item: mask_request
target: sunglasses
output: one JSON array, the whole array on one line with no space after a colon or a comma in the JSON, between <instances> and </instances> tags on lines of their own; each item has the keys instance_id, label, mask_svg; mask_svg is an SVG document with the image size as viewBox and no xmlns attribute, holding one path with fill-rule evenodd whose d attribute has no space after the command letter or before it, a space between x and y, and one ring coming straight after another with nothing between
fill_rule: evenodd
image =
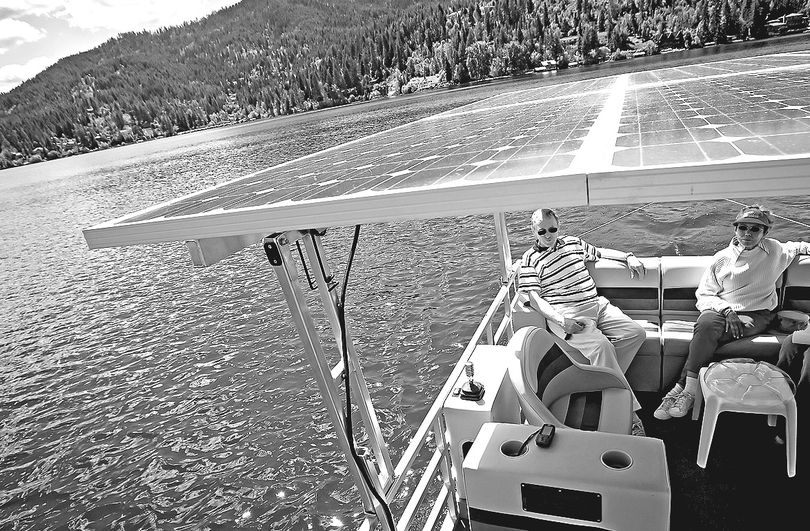
<instances>
[{"instance_id":1,"label":"sunglasses","mask_svg":"<svg viewBox=\"0 0 810 531\"><path fill-rule=\"evenodd\" d=\"M760 232L764 228L758 225L752 225L739 224L735 225L736 230L744 232L750 231L750 232L755 234Z\"/></svg>"},{"instance_id":2,"label":"sunglasses","mask_svg":"<svg viewBox=\"0 0 810 531\"><path fill-rule=\"evenodd\" d=\"M552 233L556 233L558 231L558 227L550 227L548 230L541 228L536 231L537 234L541 236L546 234L546 232Z\"/></svg>"}]
</instances>

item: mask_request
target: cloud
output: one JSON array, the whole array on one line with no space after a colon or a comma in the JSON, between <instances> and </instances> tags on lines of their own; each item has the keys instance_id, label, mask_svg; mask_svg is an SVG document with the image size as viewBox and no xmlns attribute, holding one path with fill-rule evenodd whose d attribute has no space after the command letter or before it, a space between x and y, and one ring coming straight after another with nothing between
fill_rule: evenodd
<instances>
[{"instance_id":1,"label":"cloud","mask_svg":"<svg viewBox=\"0 0 810 531\"><path fill-rule=\"evenodd\" d=\"M52 4L45 0L18 0L14 8L6 7L0 8L0 18L18 18L31 15L36 16L49 16L58 11L63 9Z\"/></svg>"},{"instance_id":2,"label":"cloud","mask_svg":"<svg viewBox=\"0 0 810 531\"><path fill-rule=\"evenodd\" d=\"M34 27L26 22L9 18L0 19L0 56L11 49L25 43L37 41L45 37L46 33Z\"/></svg>"},{"instance_id":3,"label":"cloud","mask_svg":"<svg viewBox=\"0 0 810 531\"><path fill-rule=\"evenodd\" d=\"M49 66L54 63L54 58L43 56L34 58L23 64L11 64L0 66L0 93L7 92L23 82L33 77Z\"/></svg>"},{"instance_id":4,"label":"cloud","mask_svg":"<svg viewBox=\"0 0 810 531\"><path fill-rule=\"evenodd\" d=\"M206 16L214 11L237 3L239 0L206 0L184 1L150 0L64 0L56 5L53 1L39 0L24 0L19 3L18 11L26 15L41 16L64 20L72 27L92 31L103 30L121 32L151 30L174 25Z\"/></svg>"}]
</instances>

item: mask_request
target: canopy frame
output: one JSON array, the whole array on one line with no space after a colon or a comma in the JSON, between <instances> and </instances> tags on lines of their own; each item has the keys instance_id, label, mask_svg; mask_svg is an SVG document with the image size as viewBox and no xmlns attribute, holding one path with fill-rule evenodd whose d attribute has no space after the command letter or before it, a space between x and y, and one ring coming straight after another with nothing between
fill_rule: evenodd
<instances>
[{"instance_id":1,"label":"canopy frame","mask_svg":"<svg viewBox=\"0 0 810 531\"><path fill-rule=\"evenodd\" d=\"M316 248L319 244L320 236L313 235L313 231L289 231L272 235L264 239L263 246L269 261L276 274L303 346L303 350L309 361L325 406L334 426L339 445L344 454L350 474L357 488L367 517L375 518L385 531L396 531L388 526L383 509L374 496L363 476L370 477L377 491L383 494L386 485L392 481L393 468L368 391L368 387L347 329L347 355L349 362L348 375L342 364L333 371L329 366L315 323L299 281L298 272L290 247L291 243L303 238L307 255L311 264L316 264ZM346 385L352 385L360 399L353 402L358 406L374 454L382 470L378 472L374 464L366 455L366 451L357 451L364 459L359 463L353 458L352 449L354 443L347 435L343 411L344 407L337 381L341 381ZM328 267L324 257L320 256L323 268L313 267L325 311L337 338L338 349L341 349L336 306L337 299L328 282Z\"/></svg>"}]
</instances>

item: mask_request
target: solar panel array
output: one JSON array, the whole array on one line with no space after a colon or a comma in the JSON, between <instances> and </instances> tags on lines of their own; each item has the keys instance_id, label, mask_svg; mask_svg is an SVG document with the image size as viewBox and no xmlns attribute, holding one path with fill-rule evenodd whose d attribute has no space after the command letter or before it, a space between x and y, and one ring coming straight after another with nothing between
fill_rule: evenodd
<instances>
[{"instance_id":1,"label":"solar panel array","mask_svg":"<svg viewBox=\"0 0 810 531\"><path fill-rule=\"evenodd\" d=\"M198 194L183 201L128 219L133 221L189 215L220 209L226 210L347 195L360 192L369 193L407 188L441 186L465 181L473 182L495 177L502 178L566 171L604 103L607 92L578 91L555 101L553 95L566 89L555 87L547 90L541 116L522 105L509 104L515 97L507 97L505 105L460 113L446 113L399 128L395 134L377 135L266 170L244 179ZM582 88L609 87L608 81L586 83Z\"/></svg>"},{"instance_id":2,"label":"solar panel array","mask_svg":"<svg viewBox=\"0 0 810 531\"><path fill-rule=\"evenodd\" d=\"M402 126L392 132L374 135L305 157L116 221L103 227L115 245L114 228L146 223L151 224L230 213L267 210L267 230L273 230L273 210L282 206L312 204L325 199L346 199L417 190L475 186L482 183L503 182L519 179L536 179L584 172L619 172L635 169L783 158L810 153L810 53L793 53L717 62L553 85L508 93ZM89 243L96 228L84 231ZM194 238L193 231L182 238Z\"/></svg>"}]
</instances>

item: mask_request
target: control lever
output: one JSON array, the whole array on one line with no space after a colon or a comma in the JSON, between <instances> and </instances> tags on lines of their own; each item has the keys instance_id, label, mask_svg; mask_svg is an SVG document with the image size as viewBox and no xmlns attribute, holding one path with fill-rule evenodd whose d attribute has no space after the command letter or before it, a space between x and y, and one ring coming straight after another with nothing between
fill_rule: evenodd
<instances>
[{"instance_id":1,"label":"control lever","mask_svg":"<svg viewBox=\"0 0 810 531\"><path fill-rule=\"evenodd\" d=\"M469 380L462 385L460 398L463 400L478 401L482 399L484 394L484 387L481 383L477 382L473 379L474 375L474 366L472 362L468 361L465 365L465 373L468 379Z\"/></svg>"}]
</instances>

